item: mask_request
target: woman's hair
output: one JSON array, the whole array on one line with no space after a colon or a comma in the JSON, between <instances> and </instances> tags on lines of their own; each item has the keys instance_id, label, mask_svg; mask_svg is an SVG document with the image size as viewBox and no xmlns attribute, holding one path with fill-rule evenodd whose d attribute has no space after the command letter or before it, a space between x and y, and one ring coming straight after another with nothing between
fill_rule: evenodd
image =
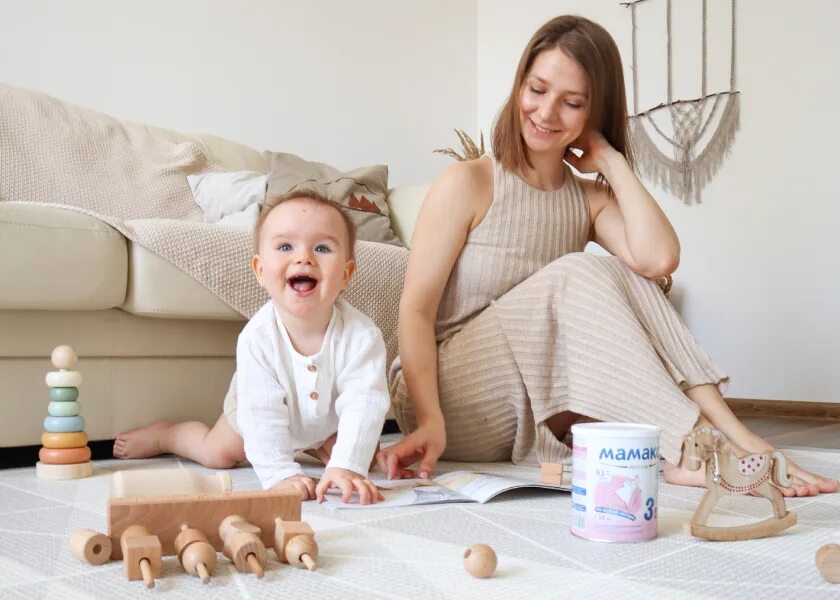
<instances>
[{"instance_id":1,"label":"woman's hair","mask_svg":"<svg viewBox=\"0 0 840 600\"><path fill-rule=\"evenodd\" d=\"M289 201L301 199L307 200L316 205L325 206L337 211L341 217L346 230L349 245L347 249L349 258L355 258L354 249L356 238L356 225L341 205L310 189L298 189L279 196L268 198L262 207L255 227L253 241L255 254L259 253L260 236L264 222L271 211L278 206Z\"/></svg>"},{"instance_id":2,"label":"woman's hair","mask_svg":"<svg viewBox=\"0 0 840 600\"><path fill-rule=\"evenodd\" d=\"M628 124L623 69L618 49L611 35L601 26L587 19L577 16L560 16L551 20L538 29L527 45L519 61L510 95L497 117L493 130L492 143L495 155L505 169L522 172L527 167L531 167L522 135L520 117L520 95L522 86L537 56L542 52L558 48L579 64L587 75L589 112L587 126L601 132L609 143L626 158L632 167L633 161L628 139ZM598 175L599 182L606 183L604 176Z\"/></svg>"}]
</instances>

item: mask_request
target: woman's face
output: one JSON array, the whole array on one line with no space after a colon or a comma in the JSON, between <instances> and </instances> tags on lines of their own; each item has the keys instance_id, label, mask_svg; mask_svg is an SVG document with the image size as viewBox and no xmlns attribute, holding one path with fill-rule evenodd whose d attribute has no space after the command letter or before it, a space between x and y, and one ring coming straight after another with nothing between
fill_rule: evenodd
<instances>
[{"instance_id":1,"label":"woman's face","mask_svg":"<svg viewBox=\"0 0 840 600\"><path fill-rule=\"evenodd\" d=\"M525 78L520 91L519 101L520 109L520 123L523 137L529 150L536 153L553 152L563 153L568 146L579 137L585 127L589 112L588 79L581 66L558 47L538 54Z\"/></svg>"}]
</instances>

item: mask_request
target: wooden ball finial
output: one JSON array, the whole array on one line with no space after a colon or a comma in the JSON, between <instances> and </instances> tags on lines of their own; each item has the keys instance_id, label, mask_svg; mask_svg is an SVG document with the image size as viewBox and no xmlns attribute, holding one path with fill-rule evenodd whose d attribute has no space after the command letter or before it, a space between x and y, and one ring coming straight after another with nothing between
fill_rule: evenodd
<instances>
[{"instance_id":1,"label":"wooden ball finial","mask_svg":"<svg viewBox=\"0 0 840 600\"><path fill-rule=\"evenodd\" d=\"M497 557L494 551L489 545L483 544L474 544L465 551L463 558L464 567L468 573L474 577L481 578L486 578L491 576L495 571L497 564Z\"/></svg>"},{"instance_id":2,"label":"wooden ball finial","mask_svg":"<svg viewBox=\"0 0 840 600\"><path fill-rule=\"evenodd\" d=\"M831 583L840 583L840 545L834 544L826 544L817 551L815 558L817 568L824 578Z\"/></svg>"},{"instance_id":3,"label":"wooden ball finial","mask_svg":"<svg viewBox=\"0 0 840 600\"><path fill-rule=\"evenodd\" d=\"M74 368L78 361L78 357L74 349L68 345L59 345L52 351L51 358L52 363L58 370L70 370Z\"/></svg>"},{"instance_id":4,"label":"wooden ball finial","mask_svg":"<svg viewBox=\"0 0 840 600\"><path fill-rule=\"evenodd\" d=\"M318 547L313 537L305 535L296 535L286 544L285 555L288 563L294 566L305 566L308 570L313 571L317 568Z\"/></svg>"}]
</instances>

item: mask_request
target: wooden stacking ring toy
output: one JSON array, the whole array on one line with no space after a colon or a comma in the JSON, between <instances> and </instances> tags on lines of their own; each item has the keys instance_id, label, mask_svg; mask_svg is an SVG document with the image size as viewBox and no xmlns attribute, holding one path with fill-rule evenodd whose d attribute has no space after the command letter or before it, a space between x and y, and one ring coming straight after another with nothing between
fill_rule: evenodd
<instances>
[{"instance_id":1,"label":"wooden stacking ring toy","mask_svg":"<svg viewBox=\"0 0 840 600\"><path fill-rule=\"evenodd\" d=\"M79 448L87 445L88 441L88 435L83 431L76 431L78 432L57 433L43 432L41 438L41 445L47 448Z\"/></svg>"},{"instance_id":2,"label":"wooden stacking ring toy","mask_svg":"<svg viewBox=\"0 0 840 600\"><path fill-rule=\"evenodd\" d=\"M85 420L81 415L65 417L48 416L44 419L43 426L45 431L51 433L80 432L85 430Z\"/></svg>"},{"instance_id":3,"label":"wooden stacking ring toy","mask_svg":"<svg viewBox=\"0 0 840 600\"><path fill-rule=\"evenodd\" d=\"M41 448L39 452L39 460L44 463L55 465L65 465L83 463L89 461L91 457L91 451L89 447L85 446L78 448L65 448L61 449L51 448Z\"/></svg>"}]
</instances>

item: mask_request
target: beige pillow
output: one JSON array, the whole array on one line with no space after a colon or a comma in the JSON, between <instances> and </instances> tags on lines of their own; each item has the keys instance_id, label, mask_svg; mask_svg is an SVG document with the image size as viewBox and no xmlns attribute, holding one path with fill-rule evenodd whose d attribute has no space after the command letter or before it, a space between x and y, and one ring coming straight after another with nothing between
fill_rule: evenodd
<instances>
[{"instance_id":1,"label":"beige pillow","mask_svg":"<svg viewBox=\"0 0 840 600\"><path fill-rule=\"evenodd\" d=\"M349 214L357 227L357 238L361 240L404 246L392 230L386 200L388 168L383 165L364 167L344 173L331 166L321 163L307 161L295 155L286 153L265 152L269 168L268 174L266 198L270 200L300 188L311 189L349 209Z\"/></svg>"}]
</instances>

